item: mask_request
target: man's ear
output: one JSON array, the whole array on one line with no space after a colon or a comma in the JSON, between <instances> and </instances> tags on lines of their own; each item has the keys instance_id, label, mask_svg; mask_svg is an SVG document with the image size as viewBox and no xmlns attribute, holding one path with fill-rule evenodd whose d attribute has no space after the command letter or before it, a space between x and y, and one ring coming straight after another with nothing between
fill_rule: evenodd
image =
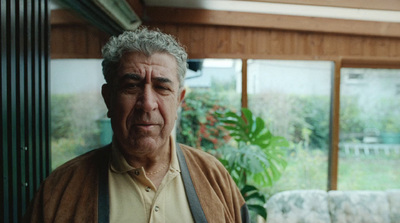
<instances>
[{"instance_id":1,"label":"man's ear","mask_svg":"<svg viewBox=\"0 0 400 223\"><path fill-rule=\"evenodd\" d=\"M186 89L183 87L182 86L182 90L181 90L179 95L178 96L178 103L177 107L179 108L179 107L184 99L186 93ZM178 118L178 112L176 112L175 120L179 119Z\"/></svg>"},{"instance_id":2,"label":"man's ear","mask_svg":"<svg viewBox=\"0 0 400 223\"><path fill-rule=\"evenodd\" d=\"M178 99L179 100L179 104L182 103L182 102L184 99L186 92L186 90L183 86Z\"/></svg>"},{"instance_id":3,"label":"man's ear","mask_svg":"<svg viewBox=\"0 0 400 223\"><path fill-rule=\"evenodd\" d=\"M112 96L111 93L112 92L111 85L109 84L103 84L102 87L101 93L104 101L106 105L108 110L107 115L107 117L111 118L112 114L111 97Z\"/></svg>"}]
</instances>

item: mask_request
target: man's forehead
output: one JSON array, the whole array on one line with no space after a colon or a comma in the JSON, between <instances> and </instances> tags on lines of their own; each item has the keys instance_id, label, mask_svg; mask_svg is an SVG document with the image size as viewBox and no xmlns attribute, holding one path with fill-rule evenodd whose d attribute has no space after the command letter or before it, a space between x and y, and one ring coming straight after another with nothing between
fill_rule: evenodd
<instances>
[{"instance_id":1,"label":"man's forehead","mask_svg":"<svg viewBox=\"0 0 400 223\"><path fill-rule=\"evenodd\" d=\"M143 53L137 52L125 52L121 58L121 64L137 63L141 63L151 65L158 65L167 67L172 68L176 68L177 66L177 62L174 56L168 53L165 53L157 52L150 55L147 55Z\"/></svg>"},{"instance_id":2,"label":"man's forehead","mask_svg":"<svg viewBox=\"0 0 400 223\"><path fill-rule=\"evenodd\" d=\"M145 76L140 74L132 73L126 73L121 76L120 81L128 80L141 81L145 80ZM163 83L171 83L174 81L170 79L170 78L162 76L152 76L150 79L153 81Z\"/></svg>"},{"instance_id":3,"label":"man's forehead","mask_svg":"<svg viewBox=\"0 0 400 223\"><path fill-rule=\"evenodd\" d=\"M119 69L119 73L123 74L130 70L130 71L134 70L136 73L140 74L144 72L154 71L155 76L160 72L163 74L170 74L177 75L177 64L175 59L172 55L165 53L157 53L150 55L152 56L147 56L141 53L129 53L124 55L121 59Z\"/></svg>"}]
</instances>

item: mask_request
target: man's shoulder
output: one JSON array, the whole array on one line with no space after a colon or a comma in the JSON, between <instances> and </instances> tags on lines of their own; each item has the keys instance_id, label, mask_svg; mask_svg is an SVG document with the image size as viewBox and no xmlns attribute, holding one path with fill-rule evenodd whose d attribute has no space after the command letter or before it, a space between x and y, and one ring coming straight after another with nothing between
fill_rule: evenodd
<instances>
[{"instance_id":1,"label":"man's shoulder","mask_svg":"<svg viewBox=\"0 0 400 223\"><path fill-rule=\"evenodd\" d=\"M211 154L204 151L200 149L194 148L190 146L183 144L179 144L179 145L181 149L185 154L189 154L193 156L195 156L201 158L216 160L216 158L212 155Z\"/></svg>"},{"instance_id":2,"label":"man's shoulder","mask_svg":"<svg viewBox=\"0 0 400 223\"><path fill-rule=\"evenodd\" d=\"M187 160L188 165L195 163L199 166L205 168L206 166L209 171L211 167L216 169L225 171L225 169L220 161L215 157L209 153L206 152L200 149L194 148L183 144L179 144L179 145Z\"/></svg>"},{"instance_id":3,"label":"man's shoulder","mask_svg":"<svg viewBox=\"0 0 400 223\"><path fill-rule=\"evenodd\" d=\"M105 146L107 147L98 148L90 151L77 157L70 160L58 167L49 175L48 179L55 178L65 177L71 175L77 174L78 173L83 174L87 174L90 172L97 171L98 166L102 161L106 165L108 163L101 160L108 159L110 150L109 146Z\"/></svg>"}]
</instances>

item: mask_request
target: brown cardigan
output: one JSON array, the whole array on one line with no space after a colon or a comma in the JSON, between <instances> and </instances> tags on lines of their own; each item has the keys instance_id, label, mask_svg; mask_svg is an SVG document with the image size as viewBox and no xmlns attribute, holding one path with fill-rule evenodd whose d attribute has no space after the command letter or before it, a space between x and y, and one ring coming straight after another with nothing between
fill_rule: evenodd
<instances>
[{"instance_id":1,"label":"brown cardigan","mask_svg":"<svg viewBox=\"0 0 400 223\"><path fill-rule=\"evenodd\" d=\"M33 223L40 222L44 223L51 222L108 222L108 184L107 173L111 149L110 145L100 149L94 150L72 160L54 170L42 184L35 196L25 216L24 221ZM177 144L178 159L180 164L185 188L192 214L196 222L208 222L212 223L223 222L249 222L247 207L236 185L221 163L214 157L200 150Z\"/></svg>"}]
</instances>

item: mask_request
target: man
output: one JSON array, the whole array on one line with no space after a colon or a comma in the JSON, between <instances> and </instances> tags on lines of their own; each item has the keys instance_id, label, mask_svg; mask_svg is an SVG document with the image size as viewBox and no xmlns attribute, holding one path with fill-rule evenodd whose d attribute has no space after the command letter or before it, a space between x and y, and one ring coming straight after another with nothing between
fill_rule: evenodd
<instances>
[{"instance_id":1,"label":"man","mask_svg":"<svg viewBox=\"0 0 400 223\"><path fill-rule=\"evenodd\" d=\"M142 28L135 31L126 32L117 37L113 37L103 48L103 73L107 82L102 88L102 94L107 107L114 134L112 144L103 148L92 151L68 162L51 173L41 186L26 215L26 221L33 222L186 222L248 222L249 218L246 205L238 189L226 170L213 156L199 150L183 145L175 144L171 134L177 115L177 111L185 95L183 80L186 72L187 54L171 35Z\"/></svg>"}]
</instances>

